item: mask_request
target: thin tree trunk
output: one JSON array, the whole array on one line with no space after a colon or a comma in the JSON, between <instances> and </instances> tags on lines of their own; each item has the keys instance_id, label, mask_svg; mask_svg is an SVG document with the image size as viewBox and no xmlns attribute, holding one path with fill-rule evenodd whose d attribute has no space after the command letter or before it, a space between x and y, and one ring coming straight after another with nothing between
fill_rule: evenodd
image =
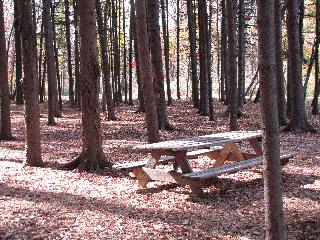
<instances>
[{"instance_id":1,"label":"thin tree trunk","mask_svg":"<svg viewBox=\"0 0 320 240\"><path fill-rule=\"evenodd\" d=\"M245 86L245 18L244 14L245 8L245 4L244 0L239 0L238 27L238 99L239 107L241 107L244 102Z\"/></svg>"},{"instance_id":2,"label":"thin tree trunk","mask_svg":"<svg viewBox=\"0 0 320 240\"><path fill-rule=\"evenodd\" d=\"M36 41L36 36L34 30L32 16L32 9L31 0L21 0L19 3L19 8L21 12L21 26L22 42L24 73L25 112L26 136L26 148L24 161L24 165L35 166L44 166L41 155L40 130L40 111L38 94L39 92L37 74L37 70Z\"/></svg>"},{"instance_id":3,"label":"thin tree trunk","mask_svg":"<svg viewBox=\"0 0 320 240\"><path fill-rule=\"evenodd\" d=\"M121 0L123 1L122 7L123 17L123 36L124 40L123 53L123 75L124 81L125 99L125 103L128 103L128 87L127 70L127 51L126 28L126 21L125 4L125 0Z\"/></svg>"},{"instance_id":4,"label":"thin tree trunk","mask_svg":"<svg viewBox=\"0 0 320 240\"><path fill-rule=\"evenodd\" d=\"M10 113L10 98L8 78L8 61L6 47L5 32L4 17L4 13L3 2L4 1L0 0L0 99L1 103L0 116L1 118L0 139L11 140L12 138L11 122Z\"/></svg>"},{"instance_id":5,"label":"thin tree trunk","mask_svg":"<svg viewBox=\"0 0 320 240\"><path fill-rule=\"evenodd\" d=\"M177 13L177 34L176 38L177 44L177 57L176 61L177 67L176 65L177 70L176 74L177 86L177 98L180 99L181 99L180 86L180 0L177 0L177 9L176 7Z\"/></svg>"},{"instance_id":6,"label":"thin tree trunk","mask_svg":"<svg viewBox=\"0 0 320 240\"><path fill-rule=\"evenodd\" d=\"M74 95L74 82L72 66L72 56L71 41L70 22L70 15L69 0L65 0L64 2L65 10L65 26L66 34L67 54L67 62L68 68L69 88L69 98L70 104L73 108L75 104Z\"/></svg>"},{"instance_id":7,"label":"thin tree trunk","mask_svg":"<svg viewBox=\"0 0 320 240\"><path fill-rule=\"evenodd\" d=\"M207 61L208 67L208 94L209 114L209 119L210 121L214 121L214 111L213 96L213 92L212 87L213 87L211 70L212 66L212 57L211 53L212 45L211 47L212 41L211 37L212 35L212 19L213 13L212 4L212 0L210 0L209 3L209 25L208 38L207 43L208 49L207 53L208 53L207 59L209 60Z\"/></svg>"},{"instance_id":8,"label":"thin tree trunk","mask_svg":"<svg viewBox=\"0 0 320 240\"><path fill-rule=\"evenodd\" d=\"M79 22L78 9L78 0L74 0L74 26L75 30L74 35L74 45L75 51L74 49L75 59L75 103L77 108L80 109L81 107L80 87L80 61L79 42L79 32L78 28Z\"/></svg>"},{"instance_id":9,"label":"thin tree trunk","mask_svg":"<svg viewBox=\"0 0 320 240\"><path fill-rule=\"evenodd\" d=\"M266 233L266 239L271 240L275 239L280 240L286 239L286 233L283 210L282 193L281 168L280 161L280 147L279 130L276 95L273 93L276 91L275 72L275 51L274 8L275 0L258 0L258 26L259 48L259 75L261 84L262 100L262 113L264 129L263 134L264 164L264 187L265 211Z\"/></svg>"},{"instance_id":10,"label":"thin tree trunk","mask_svg":"<svg viewBox=\"0 0 320 240\"><path fill-rule=\"evenodd\" d=\"M20 13L21 11L19 8L19 0L14 0L14 16L15 22L14 20L15 38L15 47L16 57L15 55L16 63L16 78L15 76L16 82L16 105L20 105L24 104L24 99L22 85L22 57L21 38L20 34L21 28L21 17Z\"/></svg>"},{"instance_id":11,"label":"thin tree trunk","mask_svg":"<svg viewBox=\"0 0 320 240\"><path fill-rule=\"evenodd\" d=\"M130 31L129 36L130 34L129 41L129 105L133 106L133 34L134 36L133 27L133 21L135 21L134 17L131 17L135 15L134 10L133 12L134 8L135 7L131 6L135 4L130 1Z\"/></svg>"},{"instance_id":12,"label":"thin tree trunk","mask_svg":"<svg viewBox=\"0 0 320 240\"><path fill-rule=\"evenodd\" d=\"M135 4L136 6L137 33L138 37L139 52L141 61L141 69L142 77L144 84L143 90L144 90L145 105L146 111L146 120L148 132L148 139L149 143L158 142L160 139L158 127L158 121L157 114L156 105L153 88L152 73L151 59L150 58L148 36L147 29L145 0L136 0Z\"/></svg>"},{"instance_id":13,"label":"thin tree trunk","mask_svg":"<svg viewBox=\"0 0 320 240\"><path fill-rule=\"evenodd\" d=\"M227 78L227 25L226 12L226 8L225 4L226 0L221 0L221 9L222 13L221 22L221 81L221 101L225 103L226 104L228 104L229 89L228 86L229 86Z\"/></svg>"}]
</instances>

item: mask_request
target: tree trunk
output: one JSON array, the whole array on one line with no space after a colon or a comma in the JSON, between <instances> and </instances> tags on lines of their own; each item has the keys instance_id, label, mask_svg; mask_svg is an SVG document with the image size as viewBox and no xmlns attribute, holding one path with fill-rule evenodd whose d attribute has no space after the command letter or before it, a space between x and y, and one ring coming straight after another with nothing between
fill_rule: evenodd
<instances>
[{"instance_id":1,"label":"tree trunk","mask_svg":"<svg viewBox=\"0 0 320 240\"><path fill-rule=\"evenodd\" d=\"M300 46L299 37L299 29L298 20L299 0L292 0L287 2L287 9L288 13L287 22L288 49L288 59L289 63L288 70L288 81L290 81L292 93L292 106L291 104L292 109L290 115L290 121L288 125L285 130L290 130L296 132L314 131L314 130L307 121L306 116L306 112L303 92L302 81L302 67Z\"/></svg>"},{"instance_id":2,"label":"tree trunk","mask_svg":"<svg viewBox=\"0 0 320 240\"><path fill-rule=\"evenodd\" d=\"M161 0L161 4L162 22L162 28L164 45L165 61L166 76L167 96L167 103L168 105L172 105L172 101L170 77L170 62L169 49L170 51L169 41L168 28L166 20L166 10L168 9L168 5L166 5L164 0Z\"/></svg>"},{"instance_id":3,"label":"tree trunk","mask_svg":"<svg viewBox=\"0 0 320 240\"><path fill-rule=\"evenodd\" d=\"M274 14L275 20L275 44L276 74L276 82L278 114L279 126L283 126L287 125L286 112L285 86L285 82L283 68L283 58L282 35L282 26L281 5L281 1L279 0L275 0L275 16Z\"/></svg>"},{"instance_id":4,"label":"tree trunk","mask_svg":"<svg viewBox=\"0 0 320 240\"><path fill-rule=\"evenodd\" d=\"M21 38L20 34L21 28L21 17L20 13L21 11L19 8L19 0L14 0L14 16L15 22L14 20L15 38L15 50L16 54L15 58L16 66L16 105L20 105L24 104L24 99L22 85L22 59Z\"/></svg>"},{"instance_id":5,"label":"tree trunk","mask_svg":"<svg viewBox=\"0 0 320 240\"><path fill-rule=\"evenodd\" d=\"M152 74L152 68L149 49L148 35L147 31L146 12L145 0L136 0L135 4L136 6L137 33L138 38L139 52L140 57L141 61L141 69L142 77L144 85L143 89L144 94L146 115L146 120L148 132L148 139L149 143L159 142L160 139L158 127L158 120L157 115L156 104L153 87Z\"/></svg>"},{"instance_id":6,"label":"tree trunk","mask_svg":"<svg viewBox=\"0 0 320 240\"><path fill-rule=\"evenodd\" d=\"M35 166L44 166L41 155L40 130L40 122L39 93L37 73L37 69L36 42L36 36L34 30L32 16L32 9L31 0L21 0L19 3L19 8L21 12L21 23L22 45L23 54L24 76L24 81L25 105L26 143L24 165Z\"/></svg>"},{"instance_id":7,"label":"tree trunk","mask_svg":"<svg viewBox=\"0 0 320 240\"><path fill-rule=\"evenodd\" d=\"M130 1L130 29L129 36L130 34L129 41L129 87L128 91L129 99L129 105L133 106L133 37L134 34L133 29L133 21L135 21L134 17L131 17L135 15L134 10L133 12L134 8L135 7L131 6L135 4L131 2L133 1Z\"/></svg>"},{"instance_id":8,"label":"tree trunk","mask_svg":"<svg viewBox=\"0 0 320 240\"><path fill-rule=\"evenodd\" d=\"M316 3L316 37L315 52L314 56L315 60L315 82L314 97L312 103L312 114L315 115L319 114L319 100L320 88L319 69L319 54L320 34L320 0L317 0Z\"/></svg>"},{"instance_id":9,"label":"tree trunk","mask_svg":"<svg viewBox=\"0 0 320 240\"><path fill-rule=\"evenodd\" d=\"M282 188L280 157L280 150L279 129L277 107L277 100L274 92L276 92L275 71L275 51L274 8L275 0L258 0L258 27L259 49L259 76L261 84L262 102L262 114L264 126L263 137L264 161L264 185L265 207L266 235L266 239L271 240L273 239L282 240L286 239L284 216L283 215Z\"/></svg>"},{"instance_id":10,"label":"tree trunk","mask_svg":"<svg viewBox=\"0 0 320 240\"><path fill-rule=\"evenodd\" d=\"M235 28L235 12L234 1L230 0L227 0L226 8L227 10L228 28L228 80L230 85L229 98L229 103L230 125L230 132L238 129L237 117L238 113L238 104L237 75L236 52Z\"/></svg>"},{"instance_id":11,"label":"tree trunk","mask_svg":"<svg viewBox=\"0 0 320 240\"><path fill-rule=\"evenodd\" d=\"M192 93L193 105L195 108L199 108L199 82L197 70L197 65L196 44L196 37L195 20L193 12L193 4L191 0L188 0L187 3L188 23L189 32L190 52L191 63L192 81Z\"/></svg>"},{"instance_id":12,"label":"tree trunk","mask_svg":"<svg viewBox=\"0 0 320 240\"><path fill-rule=\"evenodd\" d=\"M164 85L163 70L161 44L160 34L159 13L159 0L147 0L147 11L148 33L149 37L151 54L151 58L153 69L154 92L157 105L158 120L159 128L160 130L165 129L172 130L172 126L170 125L168 120L166 111L165 94Z\"/></svg>"},{"instance_id":13,"label":"tree trunk","mask_svg":"<svg viewBox=\"0 0 320 240\"><path fill-rule=\"evenodd\" d=\"M79 3L80 29L81 53L80 72L81 70L80 86L82 106L82 126L83 130L82 139L82 151L79 157L70 163L66 165L67 168L72 169L78 168L79 170L90 171L95 171L107 167L111 167L111 163L106 158L103 152L99 104L98 98L99 80L99 70L98 61L97 42L96 25L95 0L80 0Z\"/></svg>"},{"instance_id":14,"label":"tree trunk","mask_svg":"<svg viewBox=\"0 0 320 240\"><path fill-rule=\"evenodd\" d=\"M212 49L212 45L211 47L212 41L211 37L212 35L212 19L213 13L212 4L212 0L209 3L209 28L207 42L208 49L207 53L207 57L208 61L207 60L208 68L208 94L209 114L209 121L214 121L214 112L213 95L213 91L212 87L213 87L211 70L212 66L212 53L211 55Z\"/></svg>"},{"instance_id":15,"label":"tree trunk","mask_svg":"<svg viewBox=\"0 0 320 240\"><path fill-rule=\"evenodd\" d=\"M54 126L56 124L54 116L55 116L55 105L58 104L55 100L56 100L55 96L57 79L56 78L56 69L54 47L53 38L53 34L52 30L53 30L52 24L50 4L50 0L43 0L43 8L45 37L45 48L47 68L48 88L48 125Z\"/></svg>"},{"instance_id":16,"label":"tree trunk","mask_svg":"<svg viewBox=\"0 0 320 240\"><path fill-rule=\"evenodd\" d=\"M80 61L79 42L79 32L78 27L79 23L78 4L78 0L74 0L74 26L75 30L74 35L74 45L75 51L74 49L75 59L75 104L78 109L82 108L81 107L80 87Z\"/></svg>"},{"instance_id":17,"label":"tree trunk","mask_svg":"<svg viewBox=\"0 0 320 240\"><path fill-rule=\"evenodd\" d=\"M205 0L199 0L198 3L198 15L199 21L198 19L199 29L199 42L200 64L200 104L199 113L202 115L207 116L209 115L208 110L208 53L208 22L207 5Z\"/></svg>"},{"instance_id":18,"label":"tree trunk","mask_svg":"<svg viewBox=\"0 0 320 240\"><path fill-rule=\"evenodd\" d=\"M125 4L125 0L121 0L124 2L122 2L123 24L123 36L124 40L123 51L123 75L124 81L125 99L125 103L128 103L128 87L127 70L127 51L126 28L126 19Z\"/></svg>"},{"instance_id":19,"label":"tree trunk","mask_svg":"<svg viewBox=\"0 0 320 240\"><path fill-rule=\"evenodd\" d=\"M245 8L245 1L243 0L239 0L238 27L238 99L239 107L241 107L245 100L245 95L244 97L245 91L245 40L245 18L244 14Z\"/></svg>"},{"instance_id":20,"label":"tree trunk","mask_svg":"<svg viewBox=\"0 0 320 240\"><path fill-rule=\"evenodd\" d=\"M104 27L103 22L102 10L100 0L96 0L96 7L97 17L98 29L100 45L101 51L102 65L104 80L104 85L107 104L108 119L109 121L113 120L117 120L116 116L115 115L114 106L112 97L112 93L110 81L110 68L108 60L107 51L106 46L107 48L106 35L107 31Z\"/></svg>"},{"instance_id":21,"label":"tree trunk","mask_svg":"<svg viewBox=\"0 0 320 240\"><path fill-rule=\"evenodd\" d=\"M176 6L177 14L177 30L176 28L177 33L176 37L177 45L177 57L176 61L177 67L176 65L177 70L176 74L177 86L177 99L181 99L180 86L180 0L177 0L177 8Z\"/></svg>"},{"instance_id":22,"label":"tree trunk","mask_svg":"<svg viewBox=\"0 0 320 240\"><path fill-rule=\"evenodd\" d=\"M67 62L68 68L69 88L69 98L70 104L73 108L75 104L74 101L74 83L72 65L72 56L71 41L70 22L70 17L69 0L65 0L64 2L65 10L65 24L66 34L67 54Z\"/></svg>"},{"instance_id":23,"label":"tree trunk","mask_svg":"<svg viewBox=\"0 0 320 240\"><path fill-rule=\"evenodd\" d=\"M8 62L6 46L5 34L4 17L4 13L3 2L4 1L0 0L0 95L1 107L0 114L1 120L0 139L11 140L12 138L11 124L10 111L10 98L8 78Z\"/></svg>"},{"instance_id":24,"label":"tree trunk","mask_svg":"<svg viewBox=\"0 0 320 240\"><path fill-rule=\"evenodd\" d=\"M220 83L221 81L221 88L220 86L221 92L221 101L225 103L226 104L228 104L229 89L228 87L229 85L227 79L227 28L226 9L226 5L225 7L226 0L221 0L221 10L222 14L221 21L221 78Z\"/></svg>"}]
</instances>

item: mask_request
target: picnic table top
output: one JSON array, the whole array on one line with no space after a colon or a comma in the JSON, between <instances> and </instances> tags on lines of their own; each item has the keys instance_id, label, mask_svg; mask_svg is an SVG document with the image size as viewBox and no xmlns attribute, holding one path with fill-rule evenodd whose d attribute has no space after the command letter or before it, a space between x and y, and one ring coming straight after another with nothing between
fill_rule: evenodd
<instances>
[{"instance_id":1,"label":"picnic table top","mask_svg":"<svg viewBox=\"0 0 320 240\"><path fill-rule=\"evenodd\" d=\"M133 149L137 150L146 151L166 150L167 151L180 151L208 147L222 145L226 143L232 143L255 138L263 136L260 130L258 131L234 131L228 132L218 133L207 135L194 137L178 140L174 140L155 143L135 146Z\"/></svg>"}]
</instances>

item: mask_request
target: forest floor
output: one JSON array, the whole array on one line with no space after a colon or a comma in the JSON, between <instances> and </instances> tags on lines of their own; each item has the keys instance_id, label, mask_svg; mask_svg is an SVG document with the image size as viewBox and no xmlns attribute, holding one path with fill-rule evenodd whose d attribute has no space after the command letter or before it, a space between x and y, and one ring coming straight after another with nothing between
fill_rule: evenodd
<instances>
[{"instance_id":1,"label":"forest floor","mask_svg":"<svg viewBox=\"0 0 320 240\"><path fill-rule=\"evenodd\" d=\"M258 167L232 174L221 176L217 184L205 190L205 199L193 196L189 187L160 183L150 183L147 189L140 189L134 179L130 179L127 175L105 171L97 173L83 173L60 170L58 166L75 158L81 150L81 113L67 108L63 112L64 117L57 120L58 127L46 127L46 110L42 108L41 119L43 161L47 164L45 168L21 168L24 152L24 117L23 108L12 105L12 110L14 141L0 142L0 239L264 239L264 209L262 169ZM283 150L293 151L298 154L283 168L284 196L284 208L287 227L288 239L320 239L320 134L301 134L281 133L281 146ZM146 141L147 137L143 114L135 113L136 108L120 104L117 108L117 115L121 120L112 122L102 121L104 150L108 159L114 163L142 160L143 156L131 149L136 145ZM170 122L178 129L173 132L161 132L161 140L167 140L219 132L228 131L228 119L222 117L225 107L218 104L215 122L209 122L207 118L199 116L188 101L177 101L168 110ZM259 106L250 102L243 110L247 116L239 120L241 130L259 130L261 123ZM320 130L320 116L308 116L314 127ZM210 161L204 157L194 161L194 167L199 168Z\"/></svg>"}]
</instances>

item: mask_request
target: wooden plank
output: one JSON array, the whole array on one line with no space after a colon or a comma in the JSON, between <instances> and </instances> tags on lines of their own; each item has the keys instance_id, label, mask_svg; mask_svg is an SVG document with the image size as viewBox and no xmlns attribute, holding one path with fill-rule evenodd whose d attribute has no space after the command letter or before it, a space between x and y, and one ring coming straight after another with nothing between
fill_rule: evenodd
<instances>
[{"instance_id":1,"label":"wooden plank","mask_svg":"<svg viewBox=\"0 0 320 240\"><path fill-rule=\"evenodd\" d=\"M226 173L230 173L246 169L255 166L263 164L263 156L259 156L252 159L250 159L222 166L208 169L196 172L186 174L182 175L187 178L198 179L200 180L211 179L215 177ZM282 152L280 156L280 159L287 159L291 158L295 154L288 152Z\"/></svg>"},{"instance_id":2,"label":"wooden plank","mask_svg":"<svg viewBox=\"0 0 320 240\"><path fill-rule=\"evenodd\" d=\"M222 145L226 143L233 142L237 142L254 138L258 138L261 137L261 131L236 131L234 132L228 132L208 135L196 137L180 140L160 142L159 143L149 144L136 146L132 149L135 149L141 151L163 150L164 151L176 151L185 150L209 147L215 145Z\"/></svg>"}]
</instances>

